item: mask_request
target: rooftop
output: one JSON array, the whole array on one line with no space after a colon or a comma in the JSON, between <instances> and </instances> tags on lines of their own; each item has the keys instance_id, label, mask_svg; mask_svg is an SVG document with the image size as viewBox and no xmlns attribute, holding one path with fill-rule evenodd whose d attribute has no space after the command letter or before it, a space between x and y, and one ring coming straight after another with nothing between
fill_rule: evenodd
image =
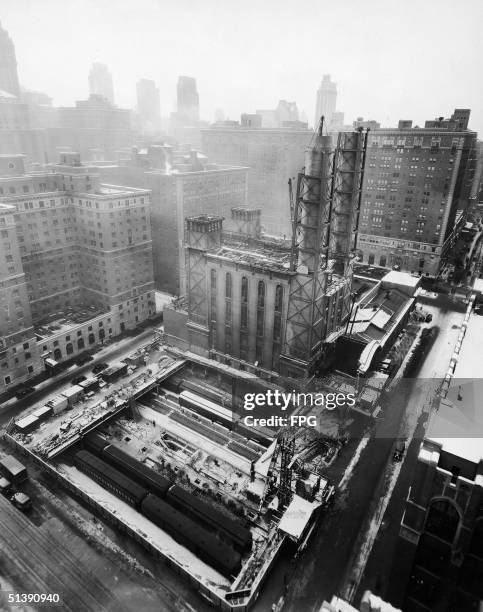
<instances>
[{"instance_id":1,"label":"rooftop","mask_svg":"<svg viewBox=\"0 0 483 612\"><path fill-rule=\"evenodd\" d=\"M107 311L98 307L92 305L90 306L84 306L72 307L52 313L34 327L35 333L39 339L48 338L48 337L65 333L77 327L81 324L93 319L102 314L108 313Z\"/></svg>"}]
</instances>

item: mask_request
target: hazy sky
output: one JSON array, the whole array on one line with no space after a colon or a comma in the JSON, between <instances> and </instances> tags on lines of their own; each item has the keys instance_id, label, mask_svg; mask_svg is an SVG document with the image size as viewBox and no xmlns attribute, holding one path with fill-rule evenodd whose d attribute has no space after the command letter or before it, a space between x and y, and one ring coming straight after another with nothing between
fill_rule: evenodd
<instances>
[{"instance_id":1,"label":"hazy sky","mask_svg":"<svg viewBox=\"0 0 483 612\"><path fill-rule=\"evenodd\" d=\"M160 87L162 114L167 116L174 108L177 76L181 74L197 77L202 119L213 120L214 110L220 106L231 119L239 119L240 112L253 112L258 108L274 108L279 99L295 100L313 123L315 93L324 73L329 73L338 85L338 109L345 112L346 124L358 116L376 119L384 125L395 125L399 118L410 118L421 125L425 119L450 115L454 107L472 108L471 128L483 133L483 58L481 37L483 21L483 2L479 0L338 0L67 0L0 0L0 21L14 40L21 84L29 88L44 91L53 97L55 105L71 105L75 100L87 98L87 74L93 60L107 63L113 75L116 104L132 108L135 104L135 83L140 78L153 78Z\"/></svg>"}]
</instances>

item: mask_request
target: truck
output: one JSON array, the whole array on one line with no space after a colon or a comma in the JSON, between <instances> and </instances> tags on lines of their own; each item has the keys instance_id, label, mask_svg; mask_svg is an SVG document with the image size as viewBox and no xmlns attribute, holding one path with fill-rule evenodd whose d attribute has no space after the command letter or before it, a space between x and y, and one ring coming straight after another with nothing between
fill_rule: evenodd
<instances>
[{"instance_id":1,"label":"truck","mask_svg":"<svg viewBox=\"0 0 483 612\"><path fill-rule=\"evenodd\" d=\"M9 480L14 483L22 482L28 478L27 471L26 467L22 464L13 456L10 455L0 459L0 472Z\"/></svg>"},{"instance_id":2,"label":"truck","mask_svg":"<svg viewBox=\"0 0 483 612\"><path fill-rule=\"evenodd\" d=\"M4 495L5 496L9 495L12 489L12 485L11 485L10 481L3 477L0 477L0 494Z\"/></svg>"},{"instance_id":3,"label":"truck","mask_svg":"<svg viewBox=\"0 0 483 612\"><path fill-rule=\"evenodd\" d=\"M12 496L11 501L18 509L22 511L26 511L30 509L32 505L31 498L27 495L21 492L17 492Z\"/></svg>"},{"instance_id":4,"label":"truck","mask_svg":"<svg viewBox=\"0 0 483 612\"><path fill-rule=\"evenodd\" d=\"M398 462L402 461L406 448L406 444L405 440L397 440L395 446L395 448L393 456L393 460L397 462Z\"/></svg>"}]
</instances>

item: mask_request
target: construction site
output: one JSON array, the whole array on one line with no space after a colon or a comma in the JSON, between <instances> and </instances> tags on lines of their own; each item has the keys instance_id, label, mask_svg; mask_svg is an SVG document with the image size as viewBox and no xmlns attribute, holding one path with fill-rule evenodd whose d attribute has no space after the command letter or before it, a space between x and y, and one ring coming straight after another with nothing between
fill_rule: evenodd
<instances>
[{"instance_id":1,"label":"construction site","mask_svg":"<svg viewBox=\"0 0 483 612\"><path fill-rule=\"evenodd\" d=\"M374 369L384 354L386 339L400 332L414 303L415 284L400 276L377 280L354 276L360 188L363 175L366 133L341 133L335 151L329 137L322 134L322 123L307 154L306 165L291 196L293 233L291 241L261 235L259 210L235 208L232 212L237 231L223 234L221 218L203 215L186 220L186 249L189 293L164 310L164 328L155 333L152 342L82 381L75 380L48 400L35 404L9 424L4 439L21 454L26 455L91 509L187 579L209 603L220 610L250 610L281 551L289 549L294 557L304 550L336 493L337 484L347 481L359 457L356 445L369 430L389 374ZM244 402L245 394L294 391L353 393L355 407L338 406L329 411L290 401L284 416L316 415L317 427L288 427L247 426ZM356 377L337 369L337 340L354 345Z\"/></svg>"},{"instance_id":2,"label":"construction site","mask_svg":"<svg viewBox=\"0 0 483 612\"><path fill-rule=\"evenodd\" d=\"M252 606L280 550L287 545L297 549L305 546L321 514L334 496L334 487L325 472L333 468L343 444L334 423L327 423L327 433L309 428L278 429L246 427L238 398L245 388L259 389L259 381L247 373L188 354L183 357L177 349L156 340L125 359L77 385L71 385L44 404L31 406L28 412L9 422L4 439L21 454L34 461L89 507L187 578L212 605L220 609L247 610Z\"/></svg>"}]
</instances>

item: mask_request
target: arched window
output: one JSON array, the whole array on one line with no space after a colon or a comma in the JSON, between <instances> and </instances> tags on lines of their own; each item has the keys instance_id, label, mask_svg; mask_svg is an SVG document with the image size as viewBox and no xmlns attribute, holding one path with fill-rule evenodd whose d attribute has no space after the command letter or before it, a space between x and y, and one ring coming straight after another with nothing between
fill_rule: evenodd
<instances>
[{"instance_id":1,"label":"arched window","mask_svg":"<svg viewBox=\"0 0 483 612\"><path fill-rule=\"evenodd\" d=\"M78 350L84 349L85 347L85 343L83 338L79 338L77 342L78 346Z\"/></svg>"},{"instance_id":2,"label":"arched window","mask_svg":"<svg viewBox=\"0 0 483 612\"><path fill-rule=\"evenodd\" d=\"M448 499L439 499L432 502L427 515L425 527L425 531L438 537L447 542L452 543L456 535L460 520L460 515L453 502Z\"/></svg>"},{"instance_id":3,"label":"arched window","mask_svg":"<svg viewBox=\"0 0 483 612\"><path fill-rule=\"evenodd\" d=\"M283 288L280 284L276 286L275 299L275 310L276 312L280 312L282 311L283 299Z\"/></svg>"},{"instance_id":4,"label":"arched window","mask_svg":"<svg viewBox=\"0 0 483 612\"><path fill-rule=\"evenodd\" d=\"M246 303L248 300L248 280L246 276L242 277L241 288L241 301Z\"/></svg>"},{"instance_id":5,"label":"arched window","mask_svg":"<svg viewBox=\"0 0 483 612\"><path fill-rule=\"evenodd\" d=\"M226 299L227 298L231 298L232 296L232 280L231 273L226 273L225 290Z\"/></svg>"},{"instance_id":6,"label":"arched window","mask_svg":"<svg viewBox=\"0 0 483 612\"><path fill-rule=\"evenodd\" d=\"M89 344L94 344L95 342L95 335L92 333L90 333L88 337L88 340Z\"/></svg>"},{"instance_id":7,"label":"arched window","mask_svg":"<svg viewBox=\"0 0 483 612\"><path fill-rule=\"evenodd\" d=\"M66 351L67 355L73 354L74 350L72 343L68 343L67 345L66 343Z\"/></svg>"},{"instance_id":8,"label":"arched window","mask_svg":"<svg viewBox=\"0 0 483 612\"><path fill-rule=\"evenodd\" d=\"M264 281L259 281L258 286L258 292L257 307L260 308L264 308L265 304L265 285Z\"/></svg>"},{"instance_id":9,"label":"arched window","mask_svg":"<svg viewBox=\"0 0 483 612\"><path fill-rule=\"evenodd\" d=\"M62 354L60 348L56 348L53 354L54 360L59 361L62 359Z\"/></svg>"}]
</instances>

